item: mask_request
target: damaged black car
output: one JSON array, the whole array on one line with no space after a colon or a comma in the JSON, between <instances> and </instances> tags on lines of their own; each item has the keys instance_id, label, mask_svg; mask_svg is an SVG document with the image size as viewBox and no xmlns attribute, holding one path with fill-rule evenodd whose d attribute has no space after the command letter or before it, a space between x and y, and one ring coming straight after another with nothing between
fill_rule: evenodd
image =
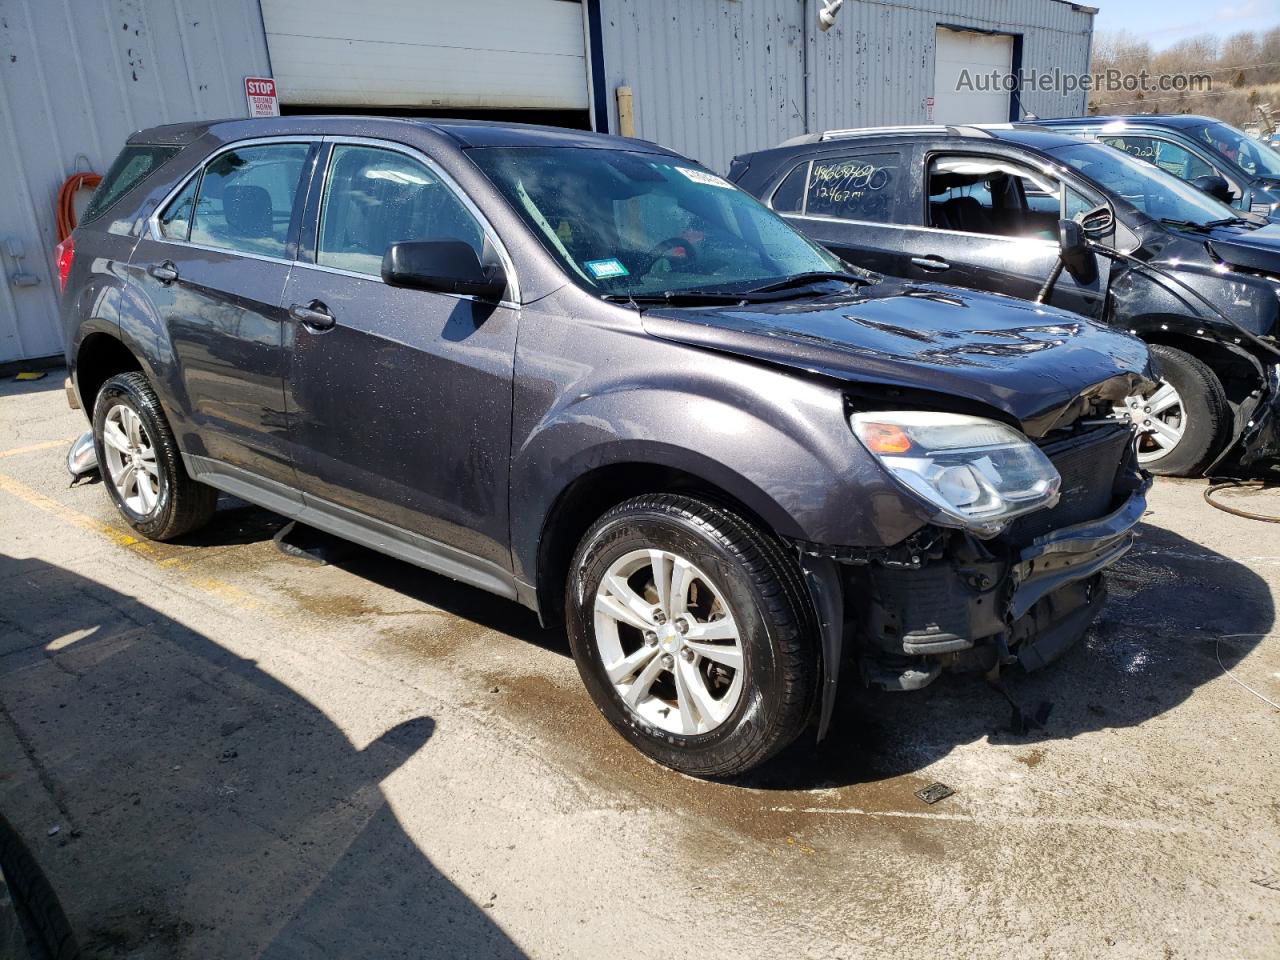
<instances>
[{"instance_id":1,"label":"damaged black car","mask_svg":"<svg viewBox=\"0 0 1280 960\"><path fill-rule=\"evenodd\" d=\"M893 690L919 689L946 669L990 674L1010 665L1044 667L1082 635L1105 601L1104 570L1130 548L1150 480L1137 463L1134 426L1113 409L1151 386L1148 351L1139 340L1058 308L852 270L738 188L694 162L649 143L556 129L460 121L295 117L162 127L136 134L59 258L72 401L86 411L107 496L139 535L167 541L215 521L219 490L528 607L549 624L564 623L582 679L601 712L632 744L657 761L698 776L735 776L770 759L811 725L824 734L839 690L865 679Z\"/></svg>"},{"instance_id":2,"label":"damaged black car","mask_svg":"<svg viewBox=\"0 0 1280 960\"><path fill-rule=\"evenodd\" d=\"M767 202L776 212L842 257L898 277L942 282L1057 305L1134 334L1149 344L1159 381L1152 391L1124 397L1115 411L1139 427L1139 462L1152 473L1175 476L1248 475L1268 469L1280 459L1280 224L1231 207L1161 168L1095 141L1084 141L1031 124L982 127L889 128L837 131L800 137L772 150L740 156L734 162L729 178ZM1059 221L1073 221L1081 227L1078 256L1048 285L1061 255Z\"/></svg>"}]
</instances>

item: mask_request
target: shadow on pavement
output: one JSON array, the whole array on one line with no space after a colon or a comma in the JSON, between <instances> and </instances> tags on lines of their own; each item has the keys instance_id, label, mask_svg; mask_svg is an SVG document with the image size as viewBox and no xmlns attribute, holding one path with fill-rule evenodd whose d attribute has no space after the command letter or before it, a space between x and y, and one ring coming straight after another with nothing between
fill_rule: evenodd
<instances>
[{"instance_id":1,"label":"shadow on pavement","mask_svg":"<svg viewBox=\"0 0 1280 960\"><path fill-rule=\"evenodd\" d=\"M378 784L428 743L434 722L426 716L405 720L359 750L321 710L255 665L134 599L58 566L0 555L0 702L6 731L0 749L0 806L19 824L57 891L86 957L430 958L523 956L493 921L424 857L390 808Z\"/></svg>"},{"instance_id":2,"label":"shadow on pavement","mask_svg":"<svg viewBox=\"0 0 1280 960\"><path fill-rule=\"evenodd\" d=\"M1228 670L1249 654L1260 638L1244 636L1216 644L1224 634L1268 634L1276 618L1268 583L1247 567L1162 528L1144 524L1135 550L1108 573L1110 598L1102 616L1083 639L1056 663L1033 675L1014 667L1004 673L1006 688L1029 716L1048 710L1043 730L1013 732L1009 703L975 676L944 676L924 691L910 694L889 694L862 689L852 665L846 667L833 727L823 744L814 743L812 729L776 761L735 783L753 789L798 790L847 786L910 774L948 754L955 746L978 741L1032 745L1108 728L1136 726L1177 706L1204 683L1221 675L1217 654ZM570 653L563 629L543 629L525 608L315 530L299 527L296 538L345 571L455 615L567 657ZM225 497L216 520L189 545L223 545L269 539L286 521L275 515ZM583 691L583 712L595 722L595 711Z\"/></svg>"}]
</instances>

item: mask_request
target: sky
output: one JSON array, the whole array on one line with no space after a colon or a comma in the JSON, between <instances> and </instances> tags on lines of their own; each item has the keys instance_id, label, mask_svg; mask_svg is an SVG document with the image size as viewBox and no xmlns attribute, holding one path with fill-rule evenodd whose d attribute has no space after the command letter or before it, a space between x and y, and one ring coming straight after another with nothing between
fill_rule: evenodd
<instances>
[{"instance_id":1,"label":"sky","mask_svg":"<svg viewBox=\"0 0 1280 960\"><path fill-rule=\"evenodd\" d=\"M1097 31L1127 31L1148 40L1157 51L1180 40L1206 33L1213 33L1222 37L1246 30L1265 30L1280 25L1280 0L1228 0L1220 5L1213 0L1160 0L1159 4L1147 0L1085 0L1086 4L1100 8L1094 24Z\"/></svg>"}]
</instances>

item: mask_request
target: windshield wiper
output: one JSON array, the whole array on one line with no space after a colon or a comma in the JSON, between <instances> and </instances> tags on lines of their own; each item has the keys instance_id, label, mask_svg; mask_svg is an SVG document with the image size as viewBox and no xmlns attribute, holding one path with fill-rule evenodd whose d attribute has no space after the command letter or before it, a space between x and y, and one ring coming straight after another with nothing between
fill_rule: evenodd
<instances>
[{"instance_id":1,"label":"windshield wiper","mask_svg":"<svg viewBox=\"0 0 1280 960\"><path fill-rule=\"evenodd\" d=\"M688 291L668 291L657 293L635 294L605 294L600 299L613 303L643 305L664 305L737 304L747 302L750 298L742 293L690 290Z\"/></svg>"},{"instance_id":2,"label":"windshield wiper","mask_svg":"<svg viewBox=\"0 0 1280 960\"><path fill-rule=\"evenodd\" d=\"M796 287L802 287L825 281L837 281L860 284L869 284L874 282L870 275L864 276L847 272L831 271L816 271L798 274L788 278L747 291L747 295L776 292Z\"/></svg>"}]
</instances>

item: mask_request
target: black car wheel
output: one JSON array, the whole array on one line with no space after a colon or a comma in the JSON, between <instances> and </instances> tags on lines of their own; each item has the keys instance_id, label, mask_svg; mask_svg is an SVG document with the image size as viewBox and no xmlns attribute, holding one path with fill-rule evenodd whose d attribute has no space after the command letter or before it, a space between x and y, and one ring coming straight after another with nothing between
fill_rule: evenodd
<instances>
[{"instance_id":1,"label":"black car wheel","mask_svg":"<svg viewBox=\"0 0 1280 960\"><path fill-rule=\"evenodd\" d=\"M728 509L699 499L665 494L635 498L610 510L587 532L575 554L567 587L566 614L571 647L584 683L602 713L632 744L660 763L691 775L725 777L748 771L782 750L800 733L810 715L817 689L818 662L812 616L797 566L774 539Z\"/></svg>"},{"instance_id":2,"label":"black car wheel","mask_svg":"<svg viewBox=\"0 0 1280 960\"><path fill-rule=\"evenodd\" d=\"M141 372L131 372L110 377L99 391L94 408L93 425L96 454L104 483L113 502L132 529L148 539L164 541L178 537L205 524L214 512L218 492L191 479L182 463L178 447L152 387Z\"/></svg>"},{"instance_id":3,"label":"black car wheel","mask_svg":"<svg viewBox=\"0 0 1280 960\"><path fill-rule=\"evenodd\" d=\"M1230 437L1232 414L1223 386L1214 371L1197 358L1183 351L1163 345L1154 345L1150 348L1153 370L1161 379L1156 389L1147 395L1130 397L1119 411L1139 428L1138 454L1141 465L1154 474L1179 477L1200 476L1219 455Z\"/></svg>"}]
</instances>

